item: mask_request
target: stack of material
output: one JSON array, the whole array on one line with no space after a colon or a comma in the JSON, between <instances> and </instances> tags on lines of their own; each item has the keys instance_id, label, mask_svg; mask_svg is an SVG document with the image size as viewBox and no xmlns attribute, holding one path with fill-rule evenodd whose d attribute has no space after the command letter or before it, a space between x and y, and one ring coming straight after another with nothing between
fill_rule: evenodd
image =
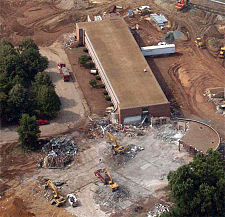
<instances>
[{"instance_id":1,"label":"stack of material","mask_svg":"<svg viewBox=\"0 0 225 217\"><path fill-rule=\"evenodd\" d=\"M53 139L49 141L46 145L44 145L43 149L42 149L45 154L46 152L46 156L44 159L43 163L43 167L52 168L62 168L65 166L74 159L75 154L76 154L78 149L76 145L74 139L73 141L72 137L67 136L63 136L61 137L53 138Z\"/></svg>"},{"instance_id":2,"label":"stack of material","mask_svg":"<svg viewBox=\"0 0 225 217\"><path fill-rule=\"evenodd\" d=\"M150 14L151 19L160 27L164 27L165 25L168 21L165 16L161 14L160 15L153 13L155 14Z\"/></svg>"},{"instance_id":3,"label":"stack of material","mask_svg":"<svg viewBox=\"0 0 225 217\"><path fill-rule=\"evenodd\" d=\"M167 212L169 211L169 207L167 206L165 206L161 204L156 204L154 209L148 212L148 217L156 217L161 216L161 214L165 213L163 212Z\"/></svg>"}]
</instances>

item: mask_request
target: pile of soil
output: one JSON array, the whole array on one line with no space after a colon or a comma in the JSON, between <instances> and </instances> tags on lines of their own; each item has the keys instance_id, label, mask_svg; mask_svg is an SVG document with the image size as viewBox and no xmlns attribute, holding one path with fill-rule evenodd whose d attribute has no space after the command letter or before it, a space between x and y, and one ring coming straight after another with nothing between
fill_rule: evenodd
<instances>
[{"instance_id":1,"label":"pile of soil","mask_svg":"<svg viewBox=\"0 0 225 217\"><path fill-rule=\"evenodd\" d=\"M13 197L15 198L11 198L7 201L8 200L3 201L1 198L0 203L1 203L0 212L2 217L32 217L36 215L28 211L28 209L24 203L24 202L21 198L17 197Z\"/></svg>"}]
</instances>

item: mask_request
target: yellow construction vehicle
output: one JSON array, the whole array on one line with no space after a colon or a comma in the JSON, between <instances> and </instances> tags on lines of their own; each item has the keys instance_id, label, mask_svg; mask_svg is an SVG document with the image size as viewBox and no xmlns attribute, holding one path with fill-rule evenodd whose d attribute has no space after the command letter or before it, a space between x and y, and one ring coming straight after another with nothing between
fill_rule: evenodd
<instances>
[{"instance_id":1,"label":"yellow construction vehicle","mask_svg":"<svg viewBox=\"0 0 225 217\"><path fill-rule=\"evenodd\" d=\"M103 168L105 169L99 169L95 171L94 172L95 176L98 176L99 180L100 178L104 184L111 188L113 192L119 189L119 185L113 181L113 180L107 168ZM104 176L102 175L103 173L104 175Z\"/></svg>"},{"instance_id":2,"label":"yellow construction vehicle","mask_svg":"<svg viewBox=\"0 0 225 217\"><path fill-rule=\"evenodd\" d=\"M114 153L115 154L121 154L125 152L126 148L124 146L118 145L116 140L112 134L111 134L107 131L105 132L106 136L107 137L109 142L113 142L112 149Z\"/></svg>"},{"instance_id":3,"label":"yellow construction vehicle","mask_svg":"<svg viewBox=\"0 0 225 217\"><path fill-rule=\"evenodd\" d=\"M198 37L197 39L196 37L195 43L197 47L201 48L205 48L205 45L202 39L203 38Z\"/></svg>"},{"instance_id":4,"label":"yellow construction vehicle","mask_svg":"<svg viewBox=\"0 0 225 217\"><path fill-rule=\"evenodd\" d=\"M55 194L54 193L54 198L51 202L52 205L56 205L58 207L64 204L66 201L63 197L64 196L59 195L59 194L55 185L49 180L48 180L45 185L45 188L51 187Z\"/></svg>"},{"instance_id":5,"label":"yellow construction vehicle","mask_svg":"<svg viewBox=\"0 0 225 217\"><path fill-rule=\"evenodd\" d=\"M220 48L219 57L224 59L225 57L225 46Z\"/></svg>"}]
</instances>

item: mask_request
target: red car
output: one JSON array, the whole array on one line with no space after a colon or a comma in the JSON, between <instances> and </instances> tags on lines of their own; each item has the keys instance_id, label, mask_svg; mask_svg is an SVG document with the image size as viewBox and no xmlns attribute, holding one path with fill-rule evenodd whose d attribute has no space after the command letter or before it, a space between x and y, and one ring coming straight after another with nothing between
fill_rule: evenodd
<instances>
[{"instance_id":1,"label":"red car","mask_svg":"<svg viewBox=\"0 0 225 217\"><path fill-rule=\"evenodd\" d=\"M49 121L48 120L44 120L40 119L36 121L38 122L37 123L40 125L45 125L49 124Z\"/></svg>"}]
</instances>

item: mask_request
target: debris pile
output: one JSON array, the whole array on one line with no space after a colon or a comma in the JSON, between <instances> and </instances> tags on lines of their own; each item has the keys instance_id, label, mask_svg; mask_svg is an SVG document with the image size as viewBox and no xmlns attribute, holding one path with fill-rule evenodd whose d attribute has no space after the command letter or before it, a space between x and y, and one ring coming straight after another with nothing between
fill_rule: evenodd
<instances>
[{"instance_id":1,"label":"debris pile","mask_svg":"<svg viewBox=\"0 0 225 217\"><path fill-rule=\"evenodd\" d=\"M169 143L174 142L176 142L184 136L185 132L181 131L182 130L178 130L171 124L165 124L167 125L163 125L158 128L157 136L156 137L164 141Z\"/></svg>"},{"instance_id":2,"label":"debris pile","mask_svg":"<svg viewBox=\"0 0 225 217\"><path fill-rule=\"evenodd\" d=\"M140 146L137 146L133 144L129 144L126 149L125 154L126 155L131 158L134 158L138 152L142 151L143 149L144 151L144 148Z\"/></svg>"},{"instance_id":3,"label":"debris pile","mask_svg":"<svg viewBox=\"0 0 225 217\"><path fill-rule=\"evenodd\" d=\"M156 204L153 210L149 211L148 213L148 217L158 217L165 212L168 212L169 210L169 206L167 206L160 204Z\"/></svg>"},{"instance_id":4,"label":"debris pile","mask_svg":"<svg viewBox=\"0 0 225 217\"><path fill-rule=\"evenodd\" d=\"M49 141L46 145L43 146L42 150L46 155L46 157L44 158L42 166L48 168L62 168L65 166L74 159L75 154L76 154L78 149L76 145L74 140L69 136L63 136L61 137L53 138L53 139Z\"/></svg>"},{"instance_id":5,"label":"debris pile","mask_svg":"<svg viewBox=\"0 0 225 217\"><path fill-rule=\"evenodd\" d=\"M101 186L96 190L94 198L97 204L104 206L108 208L114 208L119 209L122 207L118 205L124 202L131 196L129 190L125 187L120 185L119 189L113 193L111 189L107 187Z\"/></svg>"},{"instance_id":6,"label":"debris pile","mask_svg":"<svg viewBox=\"0 0 225 217\"><path fill-rule=\"evenodd\" d=\"M99 138L103 138L104 136L103 130L104 130L114 134L112 135L115 135L122 132L123 136L131 137L142 136L148 131L148 127L150 126L143 126L141 125L137 126L133 125L111 124L109 118L99 119L94 120L90 118L91 122L89 123L89 127L88 138L90 139Z\"/></svg>"}]
</instances>

